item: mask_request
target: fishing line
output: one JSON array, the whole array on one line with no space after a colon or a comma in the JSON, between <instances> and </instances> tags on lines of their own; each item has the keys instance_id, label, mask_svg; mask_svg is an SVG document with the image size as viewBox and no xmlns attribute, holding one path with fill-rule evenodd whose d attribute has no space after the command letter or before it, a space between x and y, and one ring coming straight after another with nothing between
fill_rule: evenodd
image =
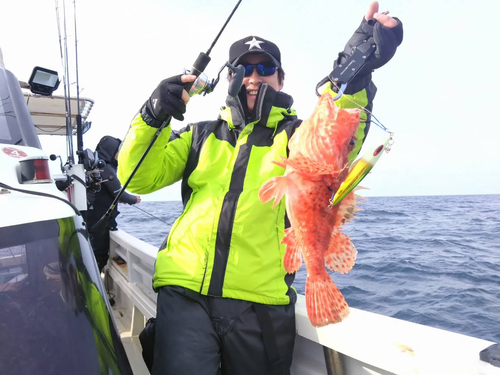
<instances>
[{"instance_id":1,"label":"fishing line","mask_svg":"<svg viewBox=\"0 0 500 375\"><path fill-rule=\"evenodd\" d=\"M148 215L149 215L158 220L163 222L164 223L168 225L170 225L169 223L161 219L146 211L140 208L135 205L131 205L135 208L143 212Z\"/></svg>"},{"instance_id":2,"label":"fishing line","mask_svg":"<svg viewBox=\"0 0 500 375\"><path fill-rule=\"evenodd\" d=\"M327 186L328 190L329 190L334 193L335 193L333 189L326 183L325 178L324 180L325 175L322 175L322 179L323 183Z\"/></svg>"},{"instance_id":3,"label":"fishing line","mask_svg":"<svg viewBox=\"0 0 500 375\"><path fill-rule=\"evenodd\" d=\"M357 106L364 112L368 114L372 117L372 120L369 121L372 122L383 130L390 133L390 132L374 114L370 111L352 99L347 95L343 95L343 97ZM336 87L339 88L335 83L332 84ZM363 121L366 122L368 121Z\"/></svg>"},{"instance_id":4,"label":"fishing line","mask_svg":"<svg viewBox=\"0 0 500 375\"><path fill-rule=\"evenodd\" d=\"M329 207L327 208L333 208L333 207L332 203L336 193L337 192L327 184L325 180L325 175L322 175L322 180L323 182L330 192L332 192L332 195L329 201L330 203ZM348 167L347 163L338 173L342 172L344 169Z\"/></svg>"},{"instance_id":5,"label":"fishing line","mask_svg":"<svg viewBox=\"0 0 500 375\"><path fill-rule=\"evenodd\" d=\"M381 143L377 143L366 151L360 158L351 162L349 170L343 181L336 192L327 184L323 174L322 181L332 194L329 203L329 208L332 208L344 199L364 178L369 173L384 151L388 153L394 143L394 133L390 131L374 116L372 112L352 99L347 95L343 95L345 84L340 89L335 82L331 81L330 90L332 86L337 87L339 94L336 98L333 98L334 101L342 96L352 103L367 115L366 120L360 119L360 123L373 123L387 133L388 137L384 139ZM355 136L350 142L357 138ZM367 118L371 115L370 120Z\"/></svg>"},{"instance_id":6,"label":"fishing line","mask_svg":"<svg viewBox=\"0 0 500 375\"><path fill-rule=\"evenodd\" d=\"M369 123L373 123L388 134L390 138L388 143L384 150L388 154L391 149L391 148L394 143L394 132L390 131L387 127L385 127L382 123L372 112L361 105L352 99L347 95L343 95L342 98L343 97L360 108L364 113L368 114L372 117L369 121L365 120L361 120L360 122ZM333 85L338 88L338 87L339 86L332 82Z\"/></svg>"},{"instance_id":7,"label":"fishing line","mask_svg":"<svg viewBox=\"0 0 500 375\"><path fill-rule=\"evenodd\" d=\"M168 116L164 120L162 124L157 130L146 149L140 158L120 191L113 201L105 214L101 218L89 231L92 232L103 233L105 227L110 217L111 212L113 211L125 190L151 149L164 128L170 123L172 116ZM198 77L201 75L207 66L211 59L209 55L213 47L241 2L243 0L239 0L234 9L226 21L221 30L206 53L201 52L191 68L190 73ZM195 82L184 83L185 90L189 93ZM240 77L242 83L244 71L240 71Z\"/></svg>"}]
</instances>

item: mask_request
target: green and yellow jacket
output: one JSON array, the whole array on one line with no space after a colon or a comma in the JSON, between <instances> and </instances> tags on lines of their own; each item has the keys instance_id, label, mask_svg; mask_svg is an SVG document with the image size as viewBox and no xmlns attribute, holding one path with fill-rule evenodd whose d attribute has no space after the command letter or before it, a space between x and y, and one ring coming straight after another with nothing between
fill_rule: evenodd
<instances>
[{"instance_id":1,"label":"green and yellow jacket","mask_svg":"<svg viewBox=\"0 0 500 375\"><path fill-rule=\"evenodd\" d=\"M286 273L283 264L285 245L280 244L288 224L284 199L273 210L271 202L264 204L259 201L258 193L263 183L275 176L284 175L284 169L271 162L288 155L288 141L301 122L292 108L293 99L289 95L275 91L266 84L260 88L253 113L248 117L239 98L229 98L218 119L191 124L179 131L173 131L169 126L164 129L128 186L133 193L147 194L182 180L182 196L184 211L171 228L166 246L158 252L153 282L155 289L168 285L182 286L205 295L243 300L266 304L283 305L295 302L297 293L291 286L294 276ZM139 112L133 121L119 155L119 180L125 181L148 146L157 129L147 125ZM371 98L369 90L363 90L348 97L344 96L335 103L342 108L357 107L349 99L365 107L370 106ZM357 144L352 155L357 155L369 127L363 122L359 126Z\"/></svg>"}]
</instances>

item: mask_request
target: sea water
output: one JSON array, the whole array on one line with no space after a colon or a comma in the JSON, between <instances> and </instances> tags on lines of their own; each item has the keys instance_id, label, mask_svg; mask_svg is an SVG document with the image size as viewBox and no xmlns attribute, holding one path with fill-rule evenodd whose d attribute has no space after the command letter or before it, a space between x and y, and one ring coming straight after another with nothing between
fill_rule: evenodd
<instances>
[{"instance_id":1,"label":"sea water","mask_svg":"<svg viewBox=\"0 0 500 375\"><path fill-rule=\"evenodd\" d=\"M347 274L330 273L332 278L352 307L500 343L500 195L467 195L459 196L369 197L359 206L364 210L356 213L357 219L345 226L344 231L356 246L358 254L354 268ZM119 228L155 246L159 246L168 234L172 224L182 211L182 202L143 202L136 206L119 205L120 214L117 219ZM294 285L299 293L304 293L306 273L304 265L297 273Z\"/></svg>"}]
</instances>

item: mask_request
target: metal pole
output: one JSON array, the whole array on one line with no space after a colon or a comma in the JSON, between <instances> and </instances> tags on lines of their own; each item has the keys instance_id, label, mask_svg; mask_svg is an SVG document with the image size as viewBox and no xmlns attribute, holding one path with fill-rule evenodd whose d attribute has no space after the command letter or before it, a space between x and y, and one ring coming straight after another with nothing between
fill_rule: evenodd
<instances>
[{"instance_id":1,"label":"metal pole","mask_svg":"<svg viewBox=\"0 0 500 375\"><path fill-rule=\"evenodd\" d=\"M344 375L344 371L342 361L341 355L336 351L327 347L323 346L326 367L328 375Z\"/></svg>"}]
</instances>

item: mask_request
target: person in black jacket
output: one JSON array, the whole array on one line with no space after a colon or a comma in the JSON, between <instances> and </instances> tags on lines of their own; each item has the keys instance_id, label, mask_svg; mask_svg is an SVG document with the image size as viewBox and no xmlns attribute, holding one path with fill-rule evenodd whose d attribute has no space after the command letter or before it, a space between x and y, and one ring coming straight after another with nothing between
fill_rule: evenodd
<instances>
[{"instance_id":1,"label":"person in black jacket","mask_svg":"<svg viewBox=\"0 0 500 375\"><path fill-rule=\"evenodd\" d=\"M87 189L87 210L86 219L89 230L99 221L109 208L122 187L117 175L118 159L119 148L121 144L121 140L110 136L104 136L99 142L96 149L99 159L103 160L106 164L104 168L100 173L102 178L100 185L101 189L97 191L96 189ZM109 231L117 228L116 218L119 213L116 206L110 216L110 218L103 234L91 233L91 242L96 260L100 271L105 267L109 257ZM124 192L120 199L119 203L134 204L141 202L140 196L132 195Z\"/></svg>"}]
</instances>

